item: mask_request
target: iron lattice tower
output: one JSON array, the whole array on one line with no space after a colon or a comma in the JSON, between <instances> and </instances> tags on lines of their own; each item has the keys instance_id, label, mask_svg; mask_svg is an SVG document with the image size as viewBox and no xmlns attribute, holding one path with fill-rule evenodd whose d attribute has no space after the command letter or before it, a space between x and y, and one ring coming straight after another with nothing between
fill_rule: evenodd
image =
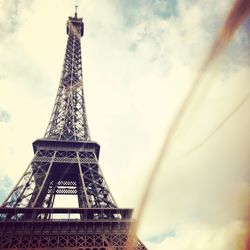
<instances>
[{"instance_id":1,"label":"iron lattice tower","mask_svg":"<svg viewBox=\"0 0 250 250\"><path fill-rule=\"evenodd\" d=\"M67 31L68 37L64 62L61 78L52 114L47 128L44 137L33 142L34 157L22 176L16 185L5 200L0 208L0 249L52 249L103 250L110 249L119 250L128 249L126 247L129 229L133 220L131 219L132 209L122 209L118 208L105 180L98 162L100 148L99 144L91 140L87 120L82 79L82 65L80 40L84 32L84 24L75 12L75 17L69 17L67 23ZM78 200L78 208L57 208L53 207L56 195L76 195ZM135 249L146 250L145 246L137 239Z\"/></svg>"}]
</instances>

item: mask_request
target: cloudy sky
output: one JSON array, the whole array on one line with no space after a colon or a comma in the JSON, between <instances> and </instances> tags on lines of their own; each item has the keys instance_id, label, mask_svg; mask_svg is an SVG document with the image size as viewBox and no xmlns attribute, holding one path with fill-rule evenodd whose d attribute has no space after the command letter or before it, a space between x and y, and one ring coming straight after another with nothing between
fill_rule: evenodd
<instances>
[{"instance_id":1,"label":"cloudy sky","mask_svg":"<svg viewBox=\"0 0 250 250\"><path fill-rule=\"evenodd\" d=\"M0 0L0 182L0 200L2 201L22 174L32 158L32 141L43 136L51 113L59 81L67 38L65 30L65 24L68 16L74 14L74 5L79 4L78 13L85 21L85 35L82 40L84 84L88 119L92 139L101 144L100 163L105 176L115 198L120 207L137 207L147 178L163 141L164 136L173 116L191 85L193 80L232 4L232 0L227 1L205 0L87 0L78 1L68 0ZM250 21L248 19L237 33L223 56L202 83L204 87L196 96L187 116L181 125L171 150L170 157L163 162L160 173L152 190L149 204L146 208L138 235L151 250L244 250L245 218L248 210L250 190L249 174L250 128L250 101L246 101L236 113L208 140L200 147L196 148L245 97L250 90L249 81L250 77L249 62Z\"/></svg>"}]
</instances>

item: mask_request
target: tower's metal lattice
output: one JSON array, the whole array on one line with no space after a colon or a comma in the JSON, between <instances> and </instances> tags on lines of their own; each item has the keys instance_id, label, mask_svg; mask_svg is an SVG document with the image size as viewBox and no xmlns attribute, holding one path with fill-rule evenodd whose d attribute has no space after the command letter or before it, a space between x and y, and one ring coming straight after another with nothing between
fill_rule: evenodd
<instances>
[{"instance_id":1,"label":"tower's metal lattice","mask_svg":"<svg viewBox=\"0 0 250 250\"><path fill-rule=\"evenodd\" d=\"M84 32L84 24L75 12L75 17L69 17L67 24L67 30L68 38L62 74L53 110L44 138L36 140L33 144L34 156L31 162L18 182L3 203L0 209L0 249L52 249L119 250L127 249L127 237L132 221L131 217L132 209L119 209L107 185L98 162L100 146L95 142L91 140L87 120L82 79L82 65L80 40ZM76 195L78 200L78 208L53 208L56 195ZM141 250L147 249L138 239L135 249Z\"/></svg>"}]
</instances>

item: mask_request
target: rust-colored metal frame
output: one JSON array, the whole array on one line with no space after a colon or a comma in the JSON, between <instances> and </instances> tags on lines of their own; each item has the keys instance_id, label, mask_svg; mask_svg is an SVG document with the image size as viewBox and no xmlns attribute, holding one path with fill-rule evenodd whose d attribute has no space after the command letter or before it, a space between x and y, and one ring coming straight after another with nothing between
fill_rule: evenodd
<instances>
[{"instance_id":1,"label":"rust-colored metal frame","mask_svg":"<svg viewBox=\"0 0 250 250\"><path fill-rule=\"evenodd\" d=\"M56 208L0 208L0 249L69 249L102 250L123 250L127 248L127 237L129 229L134 220L131 220L132 209L112 209L108 208L104 209ZM137 239L136 250L146 250L145 246ZM75 214L81 215L81 219L72 219L69 217ZM52 219L54 214L64 215L64 218ZM51 218L49 219L41 219L43 218Z\"/></svg>"}]
</instances>

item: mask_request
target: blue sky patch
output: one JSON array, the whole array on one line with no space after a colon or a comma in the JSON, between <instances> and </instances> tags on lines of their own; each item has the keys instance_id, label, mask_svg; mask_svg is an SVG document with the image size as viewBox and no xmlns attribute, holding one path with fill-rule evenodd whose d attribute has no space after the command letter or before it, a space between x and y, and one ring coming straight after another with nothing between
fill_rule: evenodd
<instances>
[{"instance_id":1,"label":"blue sky patch","mask_svg":"<svg viewBox=\"0 0 250 250\"><path fill-rule=\"evenodd\" d=\"M154 14L159 17L163 19L166 19L172 16L176 16L177 14L177 1L175 0L170 0L166 1L162 0L152 0L150 1L152 5L152 6L156 6L152 9L154 10Z\"/></svg>"},{"instance_id":2,"label":"blue sky patch","mask_svg":"<svg viewBox=\"0 0 250 250\"><path fill-rule=\"evenodd\" d=\"M159 243L161 242L166 238L176 237L176 233L175 230L172 230L161 234L155 235L149 238L149 241L153 243Z\"/></svg>"},{"instance_id":3,"label":"blue sky patch","mask_svg":"<svg viewBox=\"0 0 250 250\"><path fill-rule=\"evenodd\" d=\"M10 176L4 175L0 175L0 184L1 182L0 191L0 204L2 203L7 196L10 191L12 186L13 186L12 180L8 177Z\"/></svg>"},{"instance_id":4,"label":"blue sky patch","mask_svg":"<svg viewBox=\"0 0 250 250\"><path fill-rule=\"evenodd\" d=\"M164 19L166 19L172 16L177 16L177 1L175 0L140 0L136 1L132 0L120 0L122 1L117 1L117 5L119 12L121 12L123 19L125 27L130 27L135 25L140 22L146 17L139 15L143 13L145 7L146 8L148 9L150 14L157 17Z\"/></svg>"},{"instance_id":5,"label":"blue sky patch","mask_svg":"<svg viewBox=\"0 0 250 250\"><path fill-rule=\"evenodd\" d=\"M10 120L10 115L7 111L1 110L0 111L0 122L9 122Z\"/></svg>"}]
</instances>

